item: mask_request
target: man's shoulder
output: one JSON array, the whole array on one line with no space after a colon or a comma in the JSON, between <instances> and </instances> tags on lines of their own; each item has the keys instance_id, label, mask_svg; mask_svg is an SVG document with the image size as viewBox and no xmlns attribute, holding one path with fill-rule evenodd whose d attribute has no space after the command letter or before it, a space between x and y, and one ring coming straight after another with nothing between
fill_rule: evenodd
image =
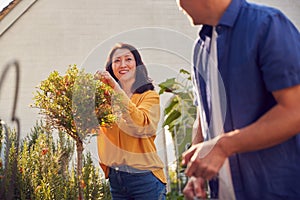
<instances>
[{"instance_id":1,"label":"man's shoulder","mask_svg":"<svg viewBox=\"0 0 300 200\"><path fill-rule=\"evenodd\" d=\"M284 16L284 14L278 9L274 7L269 6L261 4L245 2L242 6L241 9L242 13L248 14L254 16L252 17L256 17L258 15L261 17L270 17L278 15L280 15Z\"/></svg>"},{"instance_id":2,"label":"man's shoulder","mask_svg":"<svg viewBox=\"0 0 300 200\"><path fill-rule=\"evenodd\" d=\"M280 10L276 8L264 5L253 3L244 2L241 7L240 11L234 26L235 30L240 32L242 30L240 29L251 31L252 33L256 33L258 34L269 30L270 26L274 26L274 25L279 28L288 27L292 25L291 21ZM282 24L279 27L278 24Z\"/></svg>"}]
</instances>

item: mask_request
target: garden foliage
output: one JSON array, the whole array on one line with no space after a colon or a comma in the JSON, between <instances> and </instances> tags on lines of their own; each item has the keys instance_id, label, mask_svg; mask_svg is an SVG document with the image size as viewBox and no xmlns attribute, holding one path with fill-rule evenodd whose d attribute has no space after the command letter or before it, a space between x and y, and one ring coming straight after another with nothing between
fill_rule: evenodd
<instances>
[{"instance_id":1,"label":"garden foliage","mask_svg":"<svg viewBox=\"0 0 300 200\"><path fill-rule=\"evenodd\" d=\"M0 192L0 199L11 199L32 200L36 199L51 200L65 200L78 199L78 185L83 191L83 199L88 200L105 199L111 199L108 189L109 187L101 172L99 167L94 167L90 153L83 155L83 162L82 175L79 181L73 154L74 150L74 141L67 135L61 132L57 132L57 140L53 139L55 134L43 125L38 124L31 130L31 134L22 141L20 149L16 149L14 142L11 142L11 146L2 150L9 151L9 158L4 162L8 162L7 168L0 166L0 171L1 175L0 182L1 187ZM15 134L13 130L9 130L9 141L15 141ZM17 163L17 171L13 170L12 163ZM8 194L10 188L14 188L13 194ZM18 150L17 158L14 156ZM2 143L2 147L8 147ZM12 178L13 173L15 176Z\"/></svg>"},{"instance_id":2,"label":"garden foliage","mask_svg":"<svg viewBox=\"0 0 300 200\"><path fill-rule=\"evenodd\" d=\"M75 141L77 156L77 171L78 199L83 200L83 189L80 187L82 174L82 163L83 159L82 154L84 150L84 141L86 137L96 132L95 130L101 126L109 126L114 123L117 117L113 113L112 97L114 97L114 102L118 101L118 95L115 95L113 89L108 85L98 80L95 80L93 74L84 72L84 69L79 70L76 65L69 66L65 74L61 76L58 71L53 71L46 80L42 81L38 87L34 97L34 107L39 108L42 115L47 125L53 130L57 130L67 134Z\"/></svg>"}]
</instances>

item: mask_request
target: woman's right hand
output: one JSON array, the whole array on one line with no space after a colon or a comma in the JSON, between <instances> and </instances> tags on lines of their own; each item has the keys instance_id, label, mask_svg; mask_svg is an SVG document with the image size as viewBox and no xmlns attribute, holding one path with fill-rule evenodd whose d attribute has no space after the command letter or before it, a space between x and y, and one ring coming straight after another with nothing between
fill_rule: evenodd
<instances>
[{"instance_id":1,"label":"woman's right hand","mask_svg":"<svg viewBox=\"0 0 300 200\"><path fill-rule=\"evenodd\" d=\"M114 90L117 85L118 87L118 83L115 80L110 74L108 71L97 71L95 75L94 76L95 79L98 80L102 81L104 83L110 85Z\"/></svg>"}]
</instances>

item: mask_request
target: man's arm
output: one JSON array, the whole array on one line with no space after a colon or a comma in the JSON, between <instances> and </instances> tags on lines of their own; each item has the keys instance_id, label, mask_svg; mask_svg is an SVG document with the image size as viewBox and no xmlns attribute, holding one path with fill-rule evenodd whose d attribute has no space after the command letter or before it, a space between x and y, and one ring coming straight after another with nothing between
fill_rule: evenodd
<instances>
[{"instance_id":1,"label":"man's arm","mask_svg":"<svg viewBox=\"0 0 300 200\"><path fill-rule=\"evenodd\" d=\"M237 153L257 150L267 148L276 145L285 141L292 137L300 132L300 85L299 85L273 92L273 94L278 104L275 106L264 115L260 119L254 123L246 127L239 130L236 130L230 133L224 134L220 141L220 144L225 151L226 151L228 156Z\"/></svg>"},{"instance_id":2,"label":"man's arm","mask_svg":"<svg viewBox=\"0 0 300 200\"><path fill-rule=\"evenodd\" d=\"M226 158L235 153L248 152L263 149L282 143L300 132L300 85L280 90L273 93L277 103L273 108L263 115L260 119L246 127L221 135L212 141L205 142L191 146L193 147L183 154L183 164L188 166L185 171L187 176L191 176L202 177L208 180L217 175Z\"/></svg>"}]
</instances>

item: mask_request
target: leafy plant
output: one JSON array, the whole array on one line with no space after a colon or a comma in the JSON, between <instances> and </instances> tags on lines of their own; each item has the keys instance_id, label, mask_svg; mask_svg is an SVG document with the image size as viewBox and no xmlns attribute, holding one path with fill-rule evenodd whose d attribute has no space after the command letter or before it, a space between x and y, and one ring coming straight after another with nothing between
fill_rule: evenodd
<instances>
[{"instance_id":1,"label":"leafy plant","mask_svg":"<svg viewBox=\"0 0 300 200\"><path fill-rule=\"evenodd\" d=\"M2 155L4 150L3 150L2 146L3 148L3 142L4 136L3 131L4 133L3 128L1 121L0 119L0 181L3 177L3 162L2 158L1 154Z\"/></svg>"},{"instance_id":2,"label":"leafy plant","mask_svg":"<svg viewBox=\"0 0 300 200\"><path fill-rule=\"evenodd\" d=\"M180 165L180 156L186 149L186 148L191 141L192 128L196 117L196 108L193 104L193 96L191 76L189 72L181 68L178 77L169 79L159 84L160 90L159 94L168 93L173 94L164 110L165 119L164 120L163 126L166 126L171 133L174 142L176 157L176 175L173 176L177 179L172 181L171 186L176 185L178 186L171 189L176 189L176 191L171 191L168 195L168 199L183 199L183 197L179 196L180 190L183 186L184 182L182 179L183 178L182 168Z\"/></svg>"},{"instance_id":3,"label":"leafy plant","mask_svg":"<svg viewBox=\"0 0 300 200\"><path fill-rule=\"evenodd\" d=\"M109 200L112 198L111 197L108 184L105 179L103 173L101 177L98 169L94 167L90 152L85 157L84 161L83 174L81 181L81 187L83 188L84 192L84 199L87 200L93 200L100 199Z\"/></svg>"},{"instance_id":4,"label":"leafy plant","mask_svg":"<svg viewBox=\"0 0 300 200\"><path fill-rule=\"evenodd\" d=\"M40 199L51 200L55 199L66 200L78 199L78 186L82 188L84 192L84 199L89 200L106 200L111 199L109 191L107 191L108 185L102 178L100 171L100 167L95 167L92 162L90 154L83 155L83 160L82 179L78 181L77 171L74 166L73 157L74 141L68 135L59 132L56 141L54 138L54 133L50 131L48 127L43 125L42 122L32 129L30 134L21 143L19 150L15 148L14 143L16 136L15 131L9 129L9 139L12 147L8 149L10 155L6 160L7 166L3 171L2 177L0 180L0 199L17 199L24 200L33 199L31 200ZM15 160L16 151L18 151L17 162ZM17 163L17 167L15 169L12 163ZM17 186L12 188L12 185ZM13 174L15 175L13 179Z\"/></svg>"},{"instance_id":5,"label":"leafy plant","mask_svg":"<svg viewBox=\"0 0 300 200\"><path fill-rule=\"evenodd\" d=\"M15 130L11 130L10 128L3 124L1 126L1 135L2 139L0 140L1 146L1 152L2 152L4 156L4 160L0 159L1 160L0 175L0 199L3 199L3 197L7 197L7 199L11 199L14 198L14 189L17 188L17 180L16 182L17 176L16 174L17 168L18 143L17 136ZM5 131L5 136L4 134Z\"/></svg>"},{"instance_id":6,"label":"leafy plant","mask_svg":"<svg viewBox=\"0 0 300 200\"><path fill-rule=\"evenodd\" d=\"M41 84L36 88L38 89L34 96L35 101L33 107L36 107L40 109L40 113L44 116L47 124L51 129L55 129L68 134L70 136L75 140L77 153L77 179L78 183L79 199L83 199L83 192L80 186L80 182L82 178L82 153L84 149L83 144L84 139L99 126L108 126L115 122L116 117L113 113L111 102L111 99L114 92L112 88L98 80L94 80L94 76L79 69L74 65L68 68L65 75L61 75L56 71L52 72L47 79L41 82Z\"/></svg>"},{"instance_id":7,"label":"leafy plant","mask_svg":"<svg viewBox=\"0 0 300 200\"><path fill-rule=\"evenodd\" d=\"M170 131L174 140L175 144L179 146L178 153L181 154L185 149L185 145L191 141L191 136L192 128L194 121L196 117L196 108L193 104L193 96L191 76L189 72L183 69L181 69L177 78L172 78L165 81L159 84L160 90L158 94L169 93L173 94L169 101L166 108L164 110L165 119L164 120L163 126L167 126L169 131Z\"/></svg>"},{"instance_id":8,"label":"leafy plant","mask_svg":"<svg viewBox=\"0 0 300 200\"><path fill-rule=\"evenodd\" d=\"M69 151L75 147L69 139L68 142L62 142L60 137L59 142L55 143L51 132L45 128L36 126L37 127L32 133L33 137L29 137L23 142L18 164L20 196L21 199L43 199L47 200L54 199L68 199L76 197L76 191L77 193L76 185L69 174L69 167L68 162L72 156L72 151ZM31 138L35 140L32 142ZM69 192L71 188L72 193Z\"/></svg>"}]
</instances>

